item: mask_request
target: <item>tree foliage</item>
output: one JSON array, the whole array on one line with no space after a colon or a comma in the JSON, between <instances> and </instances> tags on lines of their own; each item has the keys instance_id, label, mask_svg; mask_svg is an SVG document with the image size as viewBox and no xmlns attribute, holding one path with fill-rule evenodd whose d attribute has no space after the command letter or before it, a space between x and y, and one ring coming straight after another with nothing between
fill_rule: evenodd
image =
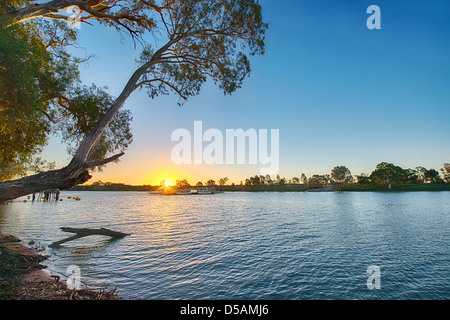
<instances>
[{"instance_id":1,"label":"tree foliage","mask_svg":"<svg viewBox=\"0 0 450 320\"><path fill-rule=\"evenodd\" d=\"M147 69L142 75L136 86L140 88L144 87L151 98L174 91L179 96L181 104L191 96L197 95L205 82L209 78L222 89L225 94L230 94L241 87L243 81L250 71L250 63L247 55L243 49L248 48L251 55L264 53L264 33L267 25L262 22L261 7L253 1L197 1L190 0L186 1L172 1L172 6L167 5L168 10L160 11L163 27L161 32L165 33L169 46L159 56L157 50L150 45L146 46L139 61L140 65L151 63L152 67Z\"/></svg>"},{"instance_id":2,"label":"tree foliage","mask_svg":"<svg viewBox=\"0 0 450 320\"><path fill-rule=\"evenodd\" d=\"M371 184L371 180L369 176L367 174L363 173L359 175L356 175L356 180L357 180L356 184L362 186L366 186Z\"/></svg>"},{"instance_id":3,"label":"tree foliage","mask_svg":"<svg viewBox=\"0 0 450 320\"><path fill-rule=\"evenodd\" d=\"M114 98L109 95L103 88L99 88L94 84L89 87L84 86L75 88L64 106L58 110L59 121L57 123L57 131L61 133L63 141L67 142L69 154L74 155L81 141L95 126L114 102ZM108 154L113 153L117 150L123 150L127 148L132 141L132 134L130 124L133 119L129 110L120 110L112 122L106 129L93 149L88 160L102 159Z\"/></svg>"},{"instance_id":4,"label":"tree foliage","mask_svg":"<svg viewBox=\"0 0 450 320\"><path fill-rule=\"evenodd\" d=\"M440 170L442 173L443 179L446 183L450 183L450 164L446 163L445 163L443 168L440 169Z\"/></svg>"},{"instance_id":5,"label":"tree foliage","mask_svg":"<svg viewBox=\"0 0 450 320\"><path fill-rule=\"evenodd\" d=\"M228 181L229 180L228 177L224 177L219 179L219 184L220 186L224 186Z\"/></svg>"},{"instance_id":6,"label":"tree foliage","mask_svg":"<svg viewBox=\"0 0 450 320\"><path fill-rule=\"evenodd\" d=\"M347 167L343 166L337 166L332 169L331 176L334 180L342 184L342 186L345 186L345 184L352 181L352 175L350 171Z\"/></svg>"},{"instance_id":7,"label":"tree foliage","mask_svg":"<svg viewBox=\"0 0 450 320\"><path fill-rule=\"evenodd\" d=\"M68 144L70 150L74 150L83 138L103 115L114 100L104 91L93 86L89 88L80 85L78 66L84 59L74 58L67 53L66 47L72 45L76 39L76 33L67 27L63 21L32 21L22 24L15 24L6 29L0 30L0 181L8 180L16 176L26 175L29 170L37 172L54 167L38 156L46 144L51 133L61 135L63 141ZM107 153L126 148L132 140L130 129L131 118L128 111L123 111L116 118L97 145L89 160L104 158ZM6 6L1 6L3 12Z\"/></svg>"},{"instance_id":8,"label":"tree foliage","mask_svg":"<svg viewBox=\"0 0 450 320\"><path fill-rule=\"evenodd\" d=\"M11 178L16 175L23 175L34 160L33 156L41 152L51 131L51 110L49 110L49 101L58 96L70 80L70 76L64 76L68 70L64 66L63 59L56 59L47 48L42 39L41 32L34 26L15 25L6 32L0 32L0 167L0 181Z\"/></svg>"},{"instance_id":9,"label":"tree foliage","mask_svg":"<svg viewBox=\"0 0 450 320\"><path fill-rule=\"evenodd\" d=\"M387 184L385 185L394 184L401 184L405 180L406 176L405 172L402 168L391 163L383 162L378 164L376 168L372 173L370 177L372 181L378 184Z\"/></svg>"},{"instance_id":10,"label":"tree foliage","mask_svg":"<svg viewBox=\"0 0 450 320\"><path fill-rule=\"evenodd\" d=\"M383 162L378 164L376 168L365 182L366 184L368 181L372 184L389 185L402 185L424 183L424 182L433 183L442 183L444 182L440 175L439 171L432 169L427 169L421 166L414 169L404 169L391 163ZM358 181L360 180L358 177Z\"/></svg>"},{"instance_id":11,"label":"tree foliage","mask_svg":"<svg viewBox=\"0 0 450 320\"><path fill-rule=\"evenodd\" d=\"M440 177L440 172L434 169L430 169L425 172L425 178L431 183L439 183L443 180Z\"/></svg>"},{"instance_id":12,"label":"tree foliage","mask_svg":"<svg viewBox=\"0 0 450 320\"><path fill-rule=\"evenodd\" d=\"M185 179L181 179L183 180L177 180L175 185L177 188L181 188L182 189L191 187L190 183Z\"/></svg>"},{"instance_id":13,"label":"tree foliage","mask_svg":"<svg viewBox=\"0 0 450 320\"><path fill-rule=\"evenodd\" d=\"M320 188L328 186L332 182L330 178L331 177L327 175L313 174L308 180L308 184L307 182L308 187L313 189L316 188Z\"/></svg>"}]
</instances>

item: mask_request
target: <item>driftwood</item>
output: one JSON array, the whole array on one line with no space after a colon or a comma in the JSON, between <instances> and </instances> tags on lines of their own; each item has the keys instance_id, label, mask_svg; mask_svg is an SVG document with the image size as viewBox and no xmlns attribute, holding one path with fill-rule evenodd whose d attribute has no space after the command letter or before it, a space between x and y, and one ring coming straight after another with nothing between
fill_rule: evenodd
<instances>
[{"instance_id":1,"label":"driftwood","mask_svg":"<svg viewBox=\"0 0 450 320\"><path fill-rule=\"evenodd\" d=\"M122 238L129 235L124 233L111 230L104 228L97 229L79 228L73 228L63 227L60 229L64 232L74 233L77 235L58 241L57 241L51 244L50 247L56 247L62 244L73 240L92 235L102 235L112 237L113 239L117 239Z\"/></svg>"}]
</instances>

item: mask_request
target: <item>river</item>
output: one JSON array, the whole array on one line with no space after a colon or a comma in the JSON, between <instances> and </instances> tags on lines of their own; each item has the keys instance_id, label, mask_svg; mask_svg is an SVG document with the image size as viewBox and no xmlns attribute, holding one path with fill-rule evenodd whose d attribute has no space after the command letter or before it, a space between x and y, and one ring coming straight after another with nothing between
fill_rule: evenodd
<instances>
[{"instance_id":1,"label":"river","mask_svg":"<svg viewBox=\"0 0 450 320\"><path fill-rule=\"evenodd\" d=\"M358 193L311 193L307 192L289 193L262 192L258 193L225 193L210 195L165 196L139 192L82 192L64 191L59 202L23 202L24 197L6 205L0 205L0 231L20 237L27 244L31 239L51 256L45 263L51 273L66 276L69 266L78 266L82 282L89 286L115 288L123 299L208 299L254 300L264 299L295 300L338 299L449 299L450 259L450 192ZM132 234L124 238L112 241L100 236L92 236L66 243L58 248L47 248L51 243L71 235L61 231L59 227L103 227ZM378 267L379 273L367 274L370 266ZM79 196L81 201L67 198Z\"/></svg>"}]
</instances>

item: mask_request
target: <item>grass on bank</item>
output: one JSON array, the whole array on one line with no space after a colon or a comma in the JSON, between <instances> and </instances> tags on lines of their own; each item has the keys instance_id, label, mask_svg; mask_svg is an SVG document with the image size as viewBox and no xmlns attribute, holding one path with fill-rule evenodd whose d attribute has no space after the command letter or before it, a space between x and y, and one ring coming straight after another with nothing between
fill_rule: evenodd
<instances>
[{"instance_id":1,"label":"grass on bank","mask_svg":"<svg viewBox=\"0 0 450 320\"><path fill-rule=\"evenodd\" d=\"M391 191L403 192L412 191L450 191L450 184L417 184L415 185L392 186ZM337 191L342 191L342 192L346 191L351 192L385 192L389 191L387 186L358 186L354 185L338 189Z\"/></svg>"}]
</instances>

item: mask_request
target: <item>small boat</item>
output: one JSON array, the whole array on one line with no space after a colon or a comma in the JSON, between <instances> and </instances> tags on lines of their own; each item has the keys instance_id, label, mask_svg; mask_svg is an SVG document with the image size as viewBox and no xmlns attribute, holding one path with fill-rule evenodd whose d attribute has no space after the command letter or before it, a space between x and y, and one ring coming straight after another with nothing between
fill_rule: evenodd
<instances>
[{"instance_id":1,"label":"small boat","mask_svg":"<svg viewBox=\"0 0 450 320\"><path fill-rule=\"evenodd\" d=\"M154 191L150 191L150 194L154 194L173 195L207 195L212 194L221 193L220 191L216 191L216 187L196 187L192 188L186 188L174 190L172 192L168 193L167 193L162 190Z\"/></svg>"}]
</instances>

